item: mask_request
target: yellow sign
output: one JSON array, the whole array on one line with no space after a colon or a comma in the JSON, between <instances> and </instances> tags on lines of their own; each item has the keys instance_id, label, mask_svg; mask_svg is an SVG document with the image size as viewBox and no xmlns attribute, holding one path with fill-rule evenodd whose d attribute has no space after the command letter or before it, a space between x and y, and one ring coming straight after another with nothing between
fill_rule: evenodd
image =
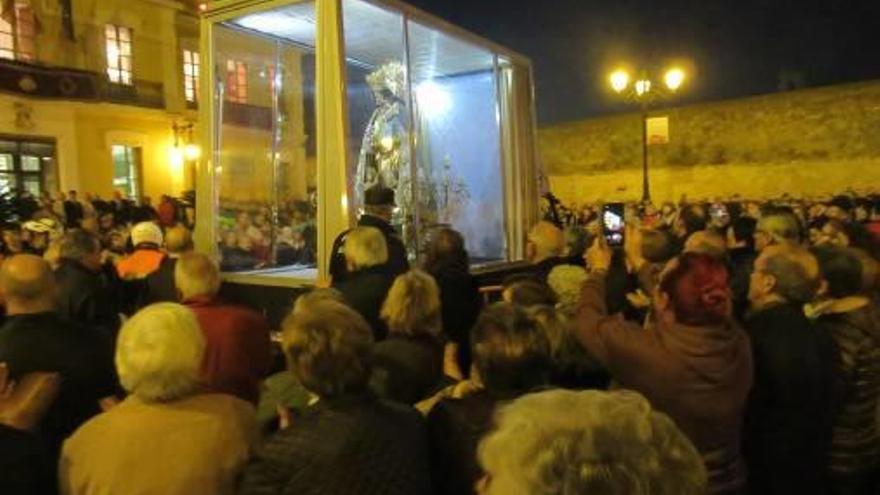
<instances>
[{"instance_id":1,"label":"yellow sign","mask_svg":"<svg viewBox=\"0 0 880 495\"><path fill-rule=\"evenodd\" d=\"M647 135L647 141L648 145L661 145L669 143L669 121L668 117L665 116L661 117L652 117L646 119Z\"/></svg>"}]
</instances>

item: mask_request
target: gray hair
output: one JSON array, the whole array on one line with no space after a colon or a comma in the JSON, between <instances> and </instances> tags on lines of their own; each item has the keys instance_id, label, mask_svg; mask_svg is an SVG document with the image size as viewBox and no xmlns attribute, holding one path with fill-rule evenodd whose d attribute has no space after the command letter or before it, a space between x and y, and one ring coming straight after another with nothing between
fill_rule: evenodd
<instances>
[{"instance_id":1,"label":"gray hair","mask_svg":"<svg viewBox=\"0 0 880 495\"><path fill-rule=\"evenodd\" d=\"M166 402L184 397L194 392L200 384L200 369L205 349L205 342L198 322L194 314L182 305L171 303L159 303L147 307L137 313L122 326L118 337L115 361L121 384L130 393L148 402Z\"/></svg>"},{"instance_id":2,"label":"gray hair","mask_svg":"<svg viewBox=\"0 0 880 495\"><path fill-rule=\"evenodd\" d=\"M758 223L757 230L765 233L771 237L776 243L785 243L796 244L800 242L801 236L801 226L797 217L792 214L784 212L774 212L761 218Z\"/></svg>"},{"instance_id":3,"label":"gray hair","mask_svg":"<svg viewBox=\"0 0 880 495\"><path fill-rule=\"evenodd\" d=\"M547 283L556 294L558 298L557 306L568 311L573 310L579 299L582 286L587 277L586 270L580 266L572 265L559 265L552 269L547 278Z\"/></svg>"},{"instance_id":4,"label":"gray hair","mask_svg":"<svg viewBox=\"0 0 880 495\"><path fill-rule=\"evenodd\" d=\"M387 262L388 258L388 249L386 241L381 231L373 227L358 227L351 230L346 236L343 247L346 260L357 269L361 269L383 264Z\"/></svg>"},{"instance_id":5,"label":"gray hair","mask_svg":"<svg viewBox=\"0 0 880 495\"><path fill-rule=\"evenodd\" d=\"M628 391L603 392L554 390L523 396L499 411L496 420L497 428L481 441L478 451L479 460L491 479L484 493L488 495L515 495L595 493L599 494L622 493L634 495L694 495L706 493L707 477L702 460L696 449L668 416L653 410L647 400L637 393Z\"/></svg>"},{"instance_id":6,"label":"gray hair","mask_svg":"<svg viewBox=\"0 0 880 495\"><path fill-rule=\"evenodd\" d=\"M63 237L60 244L60 257L73 260L81 260L86 257L94 254L101 250L100 242L96 236L91 233L81 229L74 229L66 233Z\"/></svg>"},{"instance_id":7,"label":"gray hair","mask_svg":"<svg viewBox=\"0 0 880 495\"><path fill-rule=\"evenodd\" d=\"M203 254L192 252L183 255L179 258L175 266L174 277L175 285L184 301L201 296L214 297L219 291L221 284L219 268L210 258Z\"/></svg>"},{"instance_id":8,"label":"gray hair","mask_svg":"<svg viewBox=\"0 0 880 495\"><path fill-rule=\"evenodd\" d=\"M540 221L532 227L528 234L528 241L532 243L535 247L537 256L541 258L553 257L562 255L566 247L566 240L563 232L553 224L547 221Z\"/></svg>"},{"instance_id":9,"label":"gray hair","mask_svg":"<svg viewBox=\"0 0 880 495\"><path fill-rule=\"evenodd\" d=\"M818 263L809 251L795 247L781 247L767 250L760 271L775 278L775 283L773 292L790 303L803 304L812 302L821 283L818 271Z\"/></svg>"}]
</instances>

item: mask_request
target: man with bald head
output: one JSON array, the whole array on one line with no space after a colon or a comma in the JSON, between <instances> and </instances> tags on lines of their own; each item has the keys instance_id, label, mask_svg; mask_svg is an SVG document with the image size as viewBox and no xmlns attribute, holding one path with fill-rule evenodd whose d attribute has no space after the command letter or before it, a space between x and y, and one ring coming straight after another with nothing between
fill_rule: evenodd
<instances>
[{"instance_id":1,"label":"man with bald head","mask_svg":"<svg viewBox=\"0 0 880 495\"><path fill-rule=\"evenodd\" d=\"M174 277L180 301L194 313L200 324L205 340L206 347L202 365L202 377L207 390L217 393L226 393L256 404L259 397L259 381L268 373L271 357L270 328L265 318L252 309L223 303L217 297L221 284L219 267L205 254L191 252L181 256L176 263Z\"/></svg>"},{"instance_id":2,"label":"man with bald head","mask_svg":"<svg viewBox=\"0 0 880 495\"><path fill-rule=\"evenodd\" d=\"M42 258L32 255L18 255L5 260L0 271L0 291L6 304L7 320L0 330L0 362L7 363L11 379L16 380L23 375L34 372L55 372L61 376L61 388L55 402L39 427L53 456L57 456L62 441L81 424L99 412L99 401L112 396L117 388L110 347L96 330L63 320L56 314L55 277L50 267Z\"/></svg>"},{"instance_id":3,"label":"man with bald head","mask_svg":"<svg viewBox=\"0 0 880 495\"><path fill-rule=\"evenodd\" d=\"M820 283L819 265L814 256L804 249L790 244L765 247L756 261L749 288L750 314L746 321L746 327L751 339L755 369L754 382L745 416L743 453L749 468L750 494L815 494L826 493L823 482L832 423L833 386L836 370L836 348L831 335L805 317L803 306L814 298Z\"/></svg>"},{"instance_id":4,"label":"man with bald head","mask_svg":"<svg viewBox=\"0 0 880 495\"><path fill-rule=\"evenodd\" d=\"M167 254L160 264L159 269L147 276L146 285L140 307L159 302L179 302L174 281L174 274L177 261L181 256L193 250L192 236L189 230L180 224L165 230L165 250Z\"/></svg>"},{"instance_id":5,"label":"man with bald head","mask_svg":"<svg viewBox=\"0 0 880 495\"><path fill-rule=\"evenodd\" d=\"M712 230L702 230L692 233L686 240L684 246L684 252L690 252L708 255L713 258L720 261L727 261L727 250L725 238L720 234Z\"/></svg>"},{"instance_id":6,"label":"man with bald head","mask_svg":"<svg viewBox=\"0 0 880 495\"><path fill-rule=\"evenodd\" d=\"M526 252L527 259L534 265L532 271L541 281L545 282L549 273L554 267L569 262L564 256L566 247L565 235L562 230L549 221L539 221L528 233Z\"/></svg>"},{"instance_id":7,"label":"man with bald head","mask_svg":"<svg viewBox=\"0 0 880 495\"><path fill-rule=\"evenodd\" d=\"M784 245L795 246L800 244L801 240L801 225L799 220L792 212L780 209L771 212L762 216L757 225L754 235L754 239L755 249L759 252L769 246L776 245Z\"/></svg>"}]
</instances>

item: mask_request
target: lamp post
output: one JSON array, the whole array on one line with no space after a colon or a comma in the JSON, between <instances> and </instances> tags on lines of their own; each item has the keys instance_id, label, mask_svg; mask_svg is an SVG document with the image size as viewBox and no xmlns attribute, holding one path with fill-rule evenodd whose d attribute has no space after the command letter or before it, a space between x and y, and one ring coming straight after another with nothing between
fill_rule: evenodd
<instances>
[{"instance_id":1,"label":"lamp post","mask_svg":"<svg viewBox=\"0 0 880 495\"><path fill-rule=\"evenodd\" d=\"M648 75L647 71L641 71L638 80L632 81L628 71L622 70L614 71L609 77L609 81L613 90L627 100L638 104L640 109L642 133L642 140L643 202L650 201L650 189L648 167L648 136L647 121L648 111L651 104L674 95L681 87L685 80L685 74L683 70L678 68L671 68L665 72L663 79L663 85L654 84Z\"/></svg>"},{"instance_id":2,"label":"lamp post","mask_svg":"<svg viewBox=\"0 0 880 495\"><path fill-rule=\"evenodd\" d=\"M175 120L172 124L174 139L169 158L172 167L181 171L184 189L190 189L194 179L192 171L192 164L200 158L201 153L201 149L195 142L193 138L193 130L196 124L191 121L184 121L179 123Z\"/></svg>"}]
</instances>

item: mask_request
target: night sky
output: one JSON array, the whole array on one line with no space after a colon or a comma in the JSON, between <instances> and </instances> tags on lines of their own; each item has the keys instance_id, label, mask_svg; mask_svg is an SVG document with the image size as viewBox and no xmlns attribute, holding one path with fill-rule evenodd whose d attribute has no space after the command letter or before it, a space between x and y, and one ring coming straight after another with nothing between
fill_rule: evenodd
<instances>
[{"instance_id":1,"label":"night sky","mask_svg":"<svg viewBox=\"0 0 880 495\"><path fill-rule=\"evenodd\" d=\"M778 91L781 85L803 87L880 78L880 0L528 0L406 0L411 4L531 57L536 75L539 121L546 124L626 110L607 89L607 75L620 61L660 71L672 61L683 60L696 69L679 103L724 99Z\"/></svg>"}]
</instances>

